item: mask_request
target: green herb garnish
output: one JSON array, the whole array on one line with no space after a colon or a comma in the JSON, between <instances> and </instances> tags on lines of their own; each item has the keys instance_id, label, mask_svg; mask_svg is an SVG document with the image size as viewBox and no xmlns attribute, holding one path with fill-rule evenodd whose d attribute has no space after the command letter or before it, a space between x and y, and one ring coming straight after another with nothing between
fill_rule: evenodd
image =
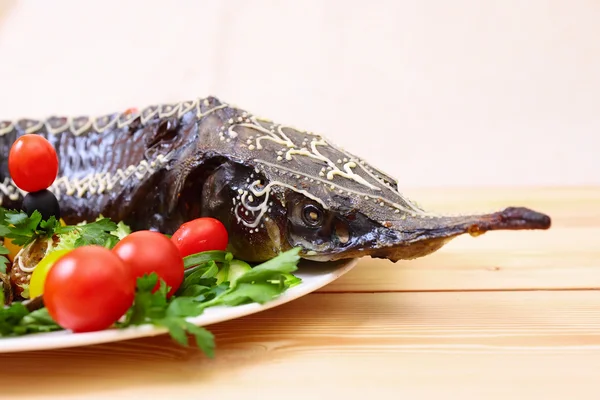
<instances>
[{"instance_id":1,"label":"green herb garnish","mask_svg":"<svg viewBox=\"0 0 600 400\"><path fill-rule=\"evenodd\" d=\"M17 336L34 333L38 333L62 330L60 326L55 323L49 315L47 309L43 308L30 312L24 304L20 302L13 302L10 306L1 308L0 309L0 336ZM0 307L4 302L4 294L0 289Z\"/></svg>"},{"instance_id":2,"label":"green herb garnish","mask_svg":"<svg viewBox=\"0 0 600 400\"><path fill-rule=\"evenodd\" d=\"M293 275L299 261L299 247L283 253L268 261L253 267L243 261L235 260L229 251L208 251L184 257L185 276L183 282L172 298L166 298L169 288L161 279L159 289L152 293L159 279L156 272L138 279L134 302L121 321L114 324L117 329L138 325L149 324L167 329L171 337L178 343L185 346L189 345L188 334L194 337L196 345L210 357L214 357L215 344L213 335L206 329L190 323L188 319L202 314L206 308L217 306L237 306L254 302L262 304L278 297L286 290L300 283L300 279ZM58 237L58 244L51 250L72 249L87 245L98 245L111 248L132 231L122 221L118 224L100 216L95 222L63 227L53 216L45 222L37 211L30 216L20 211L8 211L0 206L0 237L10 238L16 245L25 246L40 238ZM13 336L62 330L50 316L46 308L30 312L22 302L14 302L9 306L4 306L4 295L0 289L0 336ZM6 272L8 249L0 244L0 272Z\"/></svg>"},{"instance_id":3,"label":"green herb garnish","mask_svg":"<svg viewBox=\"0 0 600 400\"><path fill-rule=\"evenodd\" d=\"M217 306L236 306L256 302L262 304L272 300L289 288L299 283L300 279L291 274L297 269L299 248L281 254L269 261L248 269L236 269L236 262L242 264L237 260L230 260L231 256L223 252L210 252L200 253L190 257L201 263L192 266L193 272L187 276L175 295L167 299L169 289L162 279L158 290L152 293L158 281L158 275L154 273L138 278L135 298L133 304L124 316L124 320L115 324L116 328L121 329L131 326L149 324L167 329L171 337L178 343L184 346L189 346L188 335L192 335L197 346L210 357L214 357L215 344L213 335L206 329L188 322L187 318L200 316L206 308ZM63 329L52 320L45 307L30 313L23 303L15 302L11 305L0 309L0 336L13 336L59 330ZM229 272L222 283L217 283L216 275L221 271ZM3 304L3 295L0 294L0 304Z\"/></svg>"},{"instance_id":4,"label":"green herb garnish","mask_svg":"<svg viewBox=\"0 0 600 400\"><path fill-rule=\"evenodd\" d=\"M101 217L91 223L68 226L61 226L54 216L45 221L36 209L29 217L24 211L8 210L0 207L0 237L10 238L15 245L24 247L39 238L49 238L56 234L64 242L58 249L70 249L87 245L98 245L110 248L114 247L118 241L130 233L129 227L123 223L116 224L108 218ZM0 263L4 260L0 259Z\"/></svg>"},{"instance_id":5,"label":"green herb garnish","mask_svg":"<svg viewBox=\"0 0 600 400\"><path fill-rule=\"evenodd\" d=\"M215 277L219 270L215 259L224 261L227 257L220 252L206 252L197 254L196 260L201 260L202 266L196 266L194 272L187 276L174 297L167 299L169 289L163 281L156 293L151 293L158 281L158 276L154 273L138 279L134 303L126 315L125 321L117 325L121 328L148 323L168 329L172 338L182 345L188 346L187 334L191 334L195 337L196 343L210 358L214 356L214 338L207 330L190 323L185 318L200 316L206 308L214 306L235 306L256 302L262 304L277 297L288 288L298 283L299 278L290 279L291 273L297 269L297 264L300 258L298 254L300 249L296 248L283 253L272 259L251 269L238 277L233 284L227 281L217 285Z\"/></svg>"},{"instance_id":6,"label":"green herb garnish","mask_svg":"<svg viewBox=\"0 0 600 400\"><path fill-rule=\"evenodd\" d=\"M0 208L0 236L10 238L15 245L22 246L26 246L39 237L51 237L55 231L60 225L55 217L51 217L46 221L42 221L42 216L36 209L30 217L24 211L8 210Z\"/></svg>"},{"instance_id":7,"label":"green herb garnish","mask_svg":"<svg viewBox=\"0 0 600 400\"><path fill-rule=\"evenodd\" d=\"M125 321L117 326L121 328L133 325L139 325L149 323L159 327L167 328L171 337L180 344L185 346L189 345L186 332L194 335L197 345L210 357L214 357L214 336L205 329L187 322L185 318L199 315L202 311L198 303L187 297L167 299L168 288L163 280L157 292L151 293L159 279L155 272L138 279L136 296L133 305L127 313Z\"/></svg>"},{"instance_id":8,"label":"green herb garnish","mask_svg":"<svg viewBox=\"0 0 600 400\"><path fill-rule=\"evenodd\" d=\"M72 227L72 228L79 233L79 237L75 242L74 247L79 247L87 245L98 245L110 248L114 247L120 238L112 233L118 229L118 225L109 219L107 218L102 218L94 222L83 225L79 225Z\"/></svg>"},{"instance_id":9,"label":"green herb garnish","mask_svg":"<svg viewBox=\"0 0 600 400\"><path fill-rule=\"evenodd\" d=\"M3 245L0 245L0 273L6 274L7 270L7 265L9 262L9 260L5 255L9 254L9 250Z\"/></svg>"}]
</instances>

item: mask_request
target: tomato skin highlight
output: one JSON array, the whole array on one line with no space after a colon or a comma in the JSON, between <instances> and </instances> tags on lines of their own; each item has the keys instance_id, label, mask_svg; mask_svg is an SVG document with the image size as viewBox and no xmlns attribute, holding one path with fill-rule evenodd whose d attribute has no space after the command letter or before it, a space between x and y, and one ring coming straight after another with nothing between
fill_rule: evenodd
<instances>
[{"instance_id":1,"label":"tomato skin highlight","mask_svg":"<svg viewBox=\"0 0 600 400\"><path fill-rule=\"evenodd\" d=\"M52 252L44 257L36 266L31 276L29 286L29 292L30 298L34 298L38 296L43 294L44 289L44 285L49 271L56 262L63 256L69 253L72 250L58 250Z\"/></svg>"},{"instance_id":2,"label":"tomato skin highlight","mask_svg":"<svg viewBox=\"0 0 600 400\"><path fill-rule=\"evenodd\" d=\"M9 153L8 162L8 166L11 177L17 186L21 189L27 192L35 192L46 189L52 185L56 178L58 173L58 157L56 151L49 141L42 136L37 134L25 134L17 139L12 146Z\"/></svg>"},{"instance_id":3,"label":"tomato skin highlight","mask_svg":"<svg viewBox=\"0 0 600 400\"><path fill-rule=\"evenodd\" d=\"M87 332L103 330L108 328L120 318L130 308L133 303L135 292L135 284L131 278L131 274L125 263L109 250L103 247L94 245L80 247L73 250L59 259L48 272L44 286L44 303L50 315L61 327L77 332Z\"/></svg>"},{"instance_id":4,"label":"tomato skin highlight","mask_svg":"<svg viewBox=\"0 0 600 400\"><path fill-rule=\"evenodd\" d=\"M181 225L179 229L172 235L171 239L175 244L179 250L181 257L185 257L189 255L205 251L218 250L225 251L228 244L228 233L225 227L219 220L209 217L201 217L185 223Z\"/></svg>"},{"instance_id":5,"label":"tomato skin highlight","mask_svg":"<svg viewBox=\"0 0 600 400\"><path fill-rule=\"evenodd\" d=\"M177 248L171 240L161 233L147 230L131 233L119 241L112 250L129 268L133 279L137 280L138 277L155 272L170 288L168 293L168 297L172 296L178 289L181 285L184 279L184 264ZM154 292L159 289L160 285L160 280L152 291Z\"/></svg>"}]
</instances>

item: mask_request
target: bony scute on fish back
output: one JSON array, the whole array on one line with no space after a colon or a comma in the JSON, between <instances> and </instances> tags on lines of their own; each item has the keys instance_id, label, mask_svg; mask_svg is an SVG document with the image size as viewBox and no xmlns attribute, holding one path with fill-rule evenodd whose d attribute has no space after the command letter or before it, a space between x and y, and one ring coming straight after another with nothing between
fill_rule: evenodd
<instances>
[{"instance_id":1,"label":"bony scute on fish back","mask_svg":"<svg viewBox=\"0 0 600 400\"><path fill-rule=\"evenodd\" d=\"M200 217L211 217L220 221L229 235L229 247L236 257L251 262L265 261L291 248L302 247L301 256L318 262L368 256L398 260L425 256L437 250L453 238L466 233L475 236L493 230L547 229L552 225L548 216L526 208L512 207L494 213L462 216L443 216L426 211L402 194L396 180L356 155L350 153L320 135L265 119L213 97L209 97L91 119L79 130L45 121L37 133L61 143L60 151L70 156L61 158L58 177L50 189L59 197L62 217L69 223L92 219L99 214L127 223L133 230L150 229L172 234L182 224ZM0 193L2 202L18 203L18 193L11 189L8 172L0 169L6 187ZM26 130L18 121L5 126L0 140L12 140Z\"/></svg>"}]
</instances>

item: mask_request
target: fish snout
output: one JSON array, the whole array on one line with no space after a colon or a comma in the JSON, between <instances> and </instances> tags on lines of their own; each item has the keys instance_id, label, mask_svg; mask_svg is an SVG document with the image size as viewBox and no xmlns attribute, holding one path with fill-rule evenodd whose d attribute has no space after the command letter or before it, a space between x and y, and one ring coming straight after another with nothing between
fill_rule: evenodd
<instances>
[{"instance_id":1,"label":"fish snout","mask_svg":"<svg viewBox=\"0 0 600 400\"><path fill-rule=\"evenodd\" d=\"M498 226L504 226L504 229L549 229L551 226L551 219L548 215L523 207L509 207L498 213L497 213L499 221Z\"/></svg>"}]
</instances>

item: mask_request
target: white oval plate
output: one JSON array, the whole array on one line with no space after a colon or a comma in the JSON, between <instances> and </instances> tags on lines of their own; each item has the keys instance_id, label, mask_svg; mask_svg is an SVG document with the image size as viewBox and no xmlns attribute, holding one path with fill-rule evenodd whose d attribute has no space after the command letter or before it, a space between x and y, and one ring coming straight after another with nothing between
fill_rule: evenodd
<instances>
[{"instance_id":1,"label":"white oval plate","mask_svg":"<svg viewBox=\"0 0 600 400\"><path fill-rule=\"evenodd\" d=\"M301 261L295 275L302 279L302 283L288 290L275 300L264 304L255 303L232 307L218 306L206 309L202 315L187 320L198 326L205 326L242 317L269 309L286 303L306 295L325 286L343 275L354 267L358 260L353 259L335 262L323 263ZM61 331L28 335L8 338L0 337L0 353L66 348L112 342L159 335L167 332L166 328L158 328L151 325L143 325L120 329L110 329L96 332L82 333L73 333L69 331Z\"/></svg>"}]
</instances>

